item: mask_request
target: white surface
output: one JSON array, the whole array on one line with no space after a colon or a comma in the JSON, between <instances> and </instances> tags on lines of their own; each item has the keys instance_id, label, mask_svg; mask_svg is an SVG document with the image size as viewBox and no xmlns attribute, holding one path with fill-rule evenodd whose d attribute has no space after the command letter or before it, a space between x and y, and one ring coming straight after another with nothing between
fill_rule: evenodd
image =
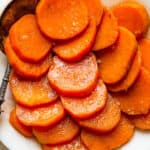
<instances>
[{"instance_id":1,"label":"white surface","mask_svg":"<svg viewBox=\"0 0 150 150\"><path fill-rule=\"evenodd\" d=\"M40 145L37 144L33 139L29 139L25 138L12 128L8 121L9 113L12 108L14 104L9 88L9 85L7 90L6 97L6 101L3 105L2 109L6 111L2 115L1 117L0 115L0 140L11 150L41 150ZM142 132L136 131L131 141L122 148L119 149L121 150L150 150L150 132ZM6 65L6 59L4 55L0 52L0 82L2 78L3 77ZM105 5L111 5L124 0L102 0ZM0 13L2 12L4 8L10 0L0 0ZM150 13L150 0L138 0L141 2L145 5L149 13Z\"/></svg>"}]
</instances>

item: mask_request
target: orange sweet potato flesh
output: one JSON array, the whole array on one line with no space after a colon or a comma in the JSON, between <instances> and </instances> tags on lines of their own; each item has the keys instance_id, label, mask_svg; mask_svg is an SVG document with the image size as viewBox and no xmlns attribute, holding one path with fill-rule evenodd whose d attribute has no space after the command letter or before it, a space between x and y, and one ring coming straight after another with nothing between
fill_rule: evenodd
<instances>
[{"instance_id":1,"label":"orange sweet potato flesh","mask_svg":"<svg viewBox=\"0 0 150 150\"><path fill-rule=\"evenodd\" d=\"M150 56L150 48L149 50L150 46L150 39L144 38L145 39L141 39L139 42L139 48L141 52L142 56L142 63L143 67L145 67L149 72L150 70L150 60L149 62L150 58L149 60Z\"/></svg>"},{"instance_id":2,"label":"orange sweet potato flesh","mask_svg":"<svg viewBox=\"0 0 150 150\"><path fill-rule=\"evenodd\" d=\"M44 75L48 70L52 62L52 57L53 56L49 55L45 58L46 59L38 63L34 64L25 62L20 59L16 54L12 48L10 42L10 41L8 37L5 41L5 51L9 62L17 74L18 74L24 78L33 79L37 79Z\"/></svg>"},{"instance_id":3,"label":"orange sweet potato flesh","mask_svg":"<svg viewBox=\"0 0 150 150\"><path fill-rule=\"evenodd\" d=\"M24 125L19 121L16 115L16 109L15 108L10 112L9 121L14 128L19 132L26 137L32 137L32 128Z\"/></svg>"},{"instance_id":4,"label":"orange sweet potato flesh","mask_svg":"<svg viewBox=\"0 0 150 150\"><path fill-rule=\"evenodd\" d=\"M16 114L21 123L27 126L37 126L41 127L50 126L55 124L61 120L65 116L65 112L63 107L60 101L55 102L55 103L44 106L42 106L34 108L30 108L24 107L20 105L17 105L16 108Z\"/></svg>"},{"instance_id":5,"label":"orange sweet potato flesh","mask_svg":"<svg viewBox=\"0 0 150 150\"><path fill-rule=\"evenodd\" d=\"M74 138L75 137L76 137L80 130L79 126L70 118L68 116L65 118L60 122L54 126L46 129L38 128L33 128L33 133L36 138L39 142L39 143L44 144L49 144L53 145L57 144L61 144L72 141Z\"/></svg>"},{"instance_id":6,"label":"orange sweet potato flesh","mask_svg":"<svg viewBox=\"0 0 150 150\"><path fill-rule=\"evenodd\" d=\"M9 82L10 84L10 88L12 93L15 100L18 104L23 105L27 107L33 107L49 103L53 102L57 99L57 95L55 91L53 91L49 84L47 77L47 76L42 77L40 80L33 81L29 80L22 79L22 78L18 76L15 72L12 71Z\"/></svg>"},{"instance_id":7,"label":"orange sweet potato flesh","mask_svg":"<svg viewBox=\"0 0 150 150\"><path fill-rule=\"evenodd\" d=\"M89 146L89 150L94 150L99 150L102 144L100 143L102 143L107 146L110 150L118 148L123 145L127 143L130 140L134 133L134 127L130 121L124 116L122 116L120 121L118 125L115 129L108 133L99 135L92 133L89 132L84 130L81 133L81 138L84 143L85 144ZM93 147L97 147L94 149L93 148Z\"/></svg>"},{"instance_id":8,"label":"orange sweet potato flesh","mask_svg":"<svg viewBox=\"0 0 150 150\"><path fill-rule=\"evenodd\" d=\"M94 131L97 133L102 133L107 132L111 130L116 127L119 122L121 114L120 112L120 108L118 102L109 95L108 98L107 103L104 109L96 115L88 119L81 120L77 119L76 119L80 126L89 130Z\"/></svg>"},{"instance_id":9,"label":"orange sweet potato flesh","mask_svg":"<svg viewBox=\"0 0 150 150\"><path fill-rule=\"evenodd\" d=\"M130 115L134 115L147 114L149 110L150 106L150 75L149 71L148 71L142 67L138 78L133 86L128 91L120 93L114 94L113 93L113 97L117 99L120 103L121 110L126 113Z\"/></svg>"},{"instance_id":10,"label":"orange sweet potato flesh","mask_svg":"<svg viewBox=\"0 0 150 150\"><path fill-rule=\"evenodd\" d=\"M101 139L100 141L98 135L91 132L85 131L87 130L82 130L81 133L81 140L88 149L89 150L110 150L108 146L107 147L107 143L106 145Z\"/></svg>"},{"instance_id":11,"label":"orange sweet potato flesh","mask_svg":"<svg viewBox=\"0 0 150 150\"><path fill-rule=\"evenodd\" d=\"M96 21L97 27L100 23L103 15L103 7L101 1L102 0L84 0L84 1L87 6L90 17L91 17Z\"/></svg>"},{"instance_id":12,"label":"orange sweet potato flesh","mask_svg":"<svg viewBox=\"0 0 150 150\"><path fill-rule=\"evenodd\" d=\"M43 36L39 29L37 24L36 21L35 15L31 14L28 14L22 17L14 24L12 26L10 29L9 34L10 40L12 47L21 60L33 63L36 63L42 60L47 55L50 50L52 45L52 41L48 40L47 38Z\"/></svg>"},{"instance_id":13,"label":"orange sweet potato flesh","mask_svg":"<svg viewBox=\"0 0 150 150\"><path fill-rule=\"evenodd\" d=\"M76 138L71 141L71 142L64 144L52 146L53 145L49 146L51 145L43 145L42 149L43 147L43 150L87 150L87 149L82 142L80 138L81 137L76 137Z\"/></svg>"},{"instance_id":14,"label":"orange sweet potato flesh","mask_svg":"<svg viewBox=\"0 0 150 150\"><path fill-rule=\"evenodd\" d=\"M98 51L108 47L115 43L117 39L119 34L118 29L118 24L116 19L111 11L105 8L104 11L104 12L103 16L102 21L98 29L95 42L93 48L92 48L94 51Z\"/></svg>"},{"instance_id":15,"label":"orange sweet potato flesh","mask_svg":"<svg viewBox=\"0 0 150 150\"><path fill-rule=\"evenodd\" d=\"M122 27L119 27L119 33L120 31L119 37L115 44L111 47L107 49L104 51L99 51L98 56L99 61L100 59L99 70L99 71L104 82L109 84L113 84L119 82L126 74L129 68L136 53L137 49L137 44L135 36L129 31L126 29Z\"/></svg>"},{"instance_id":16,"label":"orange sweet potato flesh","mask_svg":"<svg viewBox=\"0 0 150 150\"><path fill-rule=\"evenodd\" d=\"M135 127L141 130L150 130L150 113L143 115L131 116L131 120Z\"/></svg>"},{"instance_id":17,"label":"orange sweet potato flesh","mask_svg":"<svg viewBox=\"0 0 150 150\"><path fill-rule=\"evenodd\" d=\"M100 78L99 81L96 88L95 88L89 96L82 98L77 98L61 97L61 100L64 107L68 112L69 114L75 118L82 119L86 119L92 116L98 112L99 112L104 108L107 101L107 89L102 80Z\"/></svg>"},{"instance_id":18,"label":"orange sweet potato flesh","mask_svg":"<svg viewBox=\"0 0 150 150\"><path fill-rule=\"evenodd\" d=\"M64 61L60 59L56 56L53 57L53 63L49 69L48 78L51 85L56 91L59 94L63 96L70 97L81 97L89 95L93 90L96 86L98 78L98 68L96 59L93 53L88 54L85 58L78 62L70 63Z\"/></svg>"},{"instance_id":19,"label":"orange sweet potato flesh","mask_svg":"<svg viewBox=\"0 0 150 150\"><path fill-rule=\"evenodd\" d=\"M115 84L111 85L109 85L107 86L110 91L115 92L126 91L133 85L137 78L140 72L141 66L141 52L138 50L136 55L134 59L130 69L126 76L119 82Z\"/></svg>"},{"instance_id":20,"label":"orange sweet potato flesh","mask_svg":"<svg viewBox=\"0 0 150 150\"><path fill-rule=\"evenodd\" d=\"M133 33L134 33L137 38L141 37L147 30L148 29L149 21L149 17L145 7L141 4L137 2L129 1L128 2L124 2L119 4L115 6L114 6L112 10L114 14L118 21L118 24L121 26L125 27L131 31Z\"/></svg>"},{"instance_id":21,"label":"orange sweet potato flesh","mask_svg":"<svg viewBox=\"0 0 150 150\"><path fill-rule=\"evenodd\" d=\"M62 59L68 61L76 61L80 60L90 51L95 39L96 31L96 24L94 20L92 18L86 30L74 38L66 41L60 42L59 41L53 49L56 54Z\"/></svg>"},{"instance_id":22,"label":"orange sweet potato flesh","mask_svg":"<svg viewBox=\"0 0 150 150\"><path fill-rule=\"evenodd\" d=\"M68 39L73 37L77 35L83 31L87 26L89 22L88 11L86 4L81 0L56 0L58 1L52 0L41 0L38 5L36 11L37 20L41 30L45 34L49 37L53 39L59 39L59 40L63 39Z\"/></svg>"}]
</instances>

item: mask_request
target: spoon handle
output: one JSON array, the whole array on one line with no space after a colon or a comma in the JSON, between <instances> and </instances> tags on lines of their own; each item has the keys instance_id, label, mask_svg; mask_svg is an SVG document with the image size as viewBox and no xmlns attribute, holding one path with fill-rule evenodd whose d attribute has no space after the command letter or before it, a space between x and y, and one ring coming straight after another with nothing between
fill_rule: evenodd
<instances>
[{"instance_id":1,"label":"spoon handle","mask_svg":"<svg viewBox=\"0 0 150 150\"><path fill-rule=\"evenodd\" d=\"M11 69L10 65L7 63L7 67L2 81L0 88L0 114L2 112L1 109L1 105L4 101L5 94L6 92L7 86L9 79L9 77Z\"/></svg>"}]
</instances>

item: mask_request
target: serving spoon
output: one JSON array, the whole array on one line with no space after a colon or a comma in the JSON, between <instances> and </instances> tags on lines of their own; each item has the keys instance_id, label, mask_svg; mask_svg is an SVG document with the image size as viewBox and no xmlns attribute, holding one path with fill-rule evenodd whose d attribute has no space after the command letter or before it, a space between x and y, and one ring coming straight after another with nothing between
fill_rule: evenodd
<instances>
[{"instance_id":1,"label":"serving spoon","mask_svg":"<svg viewBox=\"0 0 150 150\"><path fill-rule=\"evenodd\" d=\"M9 30L12 24L18 20L18 19L24 15L29 13L33 13L35 12L35 8L39 0L8 0L4 2L7 3L6 9L5 7L4 10L0 16L0 49L4 54L4 41L7 36L8 36ZM7 65L4 76L2 80L2 82L0 88L0 115L2 111L1 106L5 99L5 95L7 87L8 82L9 80L9 76L11 71L11 67L8 62Z\"/></svg>"}]
</instances>

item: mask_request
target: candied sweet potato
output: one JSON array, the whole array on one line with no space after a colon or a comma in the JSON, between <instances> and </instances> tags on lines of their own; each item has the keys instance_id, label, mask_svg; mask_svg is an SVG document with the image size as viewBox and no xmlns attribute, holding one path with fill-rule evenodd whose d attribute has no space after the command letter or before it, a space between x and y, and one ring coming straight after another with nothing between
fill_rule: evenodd
<instances>
[{"instance_id":1,"label":"candied sweet potato","mask_svg":"<svg viewBox=\"0 0 150 150\"><path fill-rule=\"evenodd\" d=\"M100 78L99 81L96 88L95 88L89 96L82 98L73 98L65 97L61 96L61 100L64 107L70 114L72 116L76 118L83 119L84 119L88 118L92 116L98 112L99 112L104 108L106 103L107 103L107 89L102 80Z\"/></svg>"},{"instance_id":2,"label":"candied sweet potato","mask_svg":"<svg viewBox=\"0 0 150 150\"><path fill-rule=\"evenodd\" d=\"M72 63L66 62L60 59L59 57L55 56L53 58L53 63L49 69L48 78L51 85L56 91L59 94L63 96L72 97L83 97L88 95L93 91L96 86L98 79L98 68L96 59L94 54L91 53L88 55L83 59L81 61Z\"/></svg>"},{"instance_id":3,"label":"candied sweet potato","mask_svg":"<svg viewBox=\"0 0 150 150\"><path fill-rule=\"evenodd\" d=\"M57 99L57 95L55 91L51 88L48 81L47 76L45 76L38 80L33 81L29 80L22 79L22 78L17 75L13 70L11 74L9 79L10 87L11 91L16 102L27 107L33 107L41 105L46 104L53 102Z\"/></svg>"},{"instance_id":4,"label":"candied sweet potato","mask_svg":"<svg viewBox=\"0 0 150 150\"><path fill-rule=\"evenodd\" d=\"M119 122L121 115L120 108L118 102L113 98L112 97L110 94L108 97L107 103L104 109L96 115L90 118L82 120L76 119L80 126L84 128L88 129L92 131L95 131L97 133L102 133L107 132L111 130L116 127Z\"/></svg>"},{"instance_id":5,"label":"candied sweet potato","mask_svg":"<svg viewBox=\"0 0 150 150\"><path fill-rule=\"evenodd\" d=\"M62 40L71 38L77 35L83 31L87 26L89 22L88 11L86 4L81 0L56 0L58 1L52 0L41 0L38 4L36 10L37 20L40 27L41 31L49 37L53 39L57 39Z\"/></svg>"},{"instance_id":6,"label":"candied sweet potato","mask_svg":"<svg viewBox=\"0 0 150 150\"><path fill-rule=\"evenodd\" d=\"M122 27L119 27L119 33L120 31L119 37L115 44L107 49L103 51L99 51L98 56L99 61L100 59L99 70L100 74L104 82L109 84L113 84L118 82L125 76L129 69L133 59L136 53L137 49L137 42L135 37L131 32L126 29Z\"/></svg>"},{"instance_id":7,"label":"candied sweet potato","mask_svg":"<svg viewBox=\"0 0 150 150\"><path fill-rule=\"evenodd\" d=\"M52 41L48 39L43 35L39 29L37 24L35 15L31 14L27 14L19 19L18 21L14 23L10 29L9 34L9 36L12 47L15 51L17 55L20 59L24 61L33 63L37 63L44 59L48 54L51 49L52 45Z\"/></svg>"},{"instance_id":8,"label":"candied sweet potato","mask_svg":"<svg viewBox=\"0 0 150 150\"><path fill-rule=\"evenodd\" d=\"M149 23L149 18L148 13L145 7L141 4L137 2L133 1L126 1L128 2L123 2L117 5L112 8L114 14L118 21L118 24L121 26L125 27L135 34L135 36L139 38L140 37L147 31Z\"/></svg>"},{"instance_id":9,"label":"candied sweet potato","mask_svg":"<svg viewBox=\"0 0 150 150\"><path fill-rule=\"evenodd\" d=\"M91 48L95 51L103 50L103 49L108 47L114 44L116 41L118 37L119 33L118 28L118 24L116 19L111 11L105 8L104 11L104 12L101 24L100 25L98 28L98 29L95 42L93 48Z\"/></svg>"},{"instance_id":10,"label":"candied sweet potato","mask_svg":"<svg viewBox=\"0 0 150 150\"><path fill-rule=\"evenodd\" d=\"M138 50L136 55L134 59L130 69L125 77L119 82L115 84L109 85L107 86L110 91L114 92L127 91L135 82L140 72L141 68L141 52Z\"/></svg>"},{"instance_id":11,"label":"candied sweet potato","mask_svg":"<svg viewBox=\"0 0 150 150\"><path fill-rule=\"evenodd\" d=\"M104 134L100 134L100 135L88 132L84 130L83 130L81 134L81 138L85 145L87 145L89 148L89 150L97 150L101 149L101 144L103 147L105 146L109 147L106 150L110 149L110 150L118 148L124 144L125 144L130 140L134 133L134 127L130 121L124 116L122 116L120 121L118 125L115 129L110 132ZM104 147L102 150L105 150ZM92 148L96 147L95 148L95 149Z\"/></svg>"},{"instance_id":12,"label":"candied sweet potato","mask_svg":"<svg viewBox=\"0 0 150 150\"><path fill-rule=\"evenodd\" d=\"M10 42L9 38L8 37L5 41L5 51L9 62L12 67L14 68L15 72L24 78L33 79L37 79L44 75L48 70L50 66L52 63L52 56L51 54L47 56L47 58L39 63L34 63L36 64L30 63L28 63L21 60L16 54L12 48Z\"/></svg>"},{"instance_id":13,"label":"candied sweet potato","mask_svg":"<svg viewBox=\"0 0 150 150\"><path fill-rule=\"evenodd\" d=\"M89 24L86 30L77 36L75 38L71 39L65 41L57 42L53 49L54 51L61 59L72 62L73 61L78 61L82 59L91 49L93 45L95 39L96 31L96 25L95 20L91 19Z\"/></svg>"},{"instance_id":14,"label":"candied sweet potato","mask_svg":"<svg viewBox=\"0 0 150 150\"><path fill-rule=\"evenodd\" d=\"M63 107L60 101L55 102L55 103L44 106L43 106L32 108L22 107L24 106L18 105L16 107L16 114L18 118L21 123L27 126L38 126L40 127L51 126L57 123L62 119L64 118L65 114L64 108Z\"/></svg>"},{"instance_id":15,"label":"candied sweet potato","mask_svg":"<svg viewBox=\"0 0 150 150\"><path fill-rule=\"evenodd\" d=\"M72 141L77 134L79 133L80 129L78 125L69 117L68 116L62 120L57 124L56 125L46 129L42 128L35 128L34 126L33 131L33 133L34 135L41 144L50 144L52 145L61 144Z\"/></svg>"},{"instance_id":16,"label":"candied sweet potato","mask_svg":"<svg viewBox=\"0 0 150 150\"><path fill-rule=\"evenodd\" d=\"M132 87L127 91L125 92L117 93L113 94L113 97L120 102L120 106L122 111L130 115L134 115L147 114L149 110L150 106L150 73L146 69L142 67L139 75L136 81Z\"/></svg>"}]
</instances>

